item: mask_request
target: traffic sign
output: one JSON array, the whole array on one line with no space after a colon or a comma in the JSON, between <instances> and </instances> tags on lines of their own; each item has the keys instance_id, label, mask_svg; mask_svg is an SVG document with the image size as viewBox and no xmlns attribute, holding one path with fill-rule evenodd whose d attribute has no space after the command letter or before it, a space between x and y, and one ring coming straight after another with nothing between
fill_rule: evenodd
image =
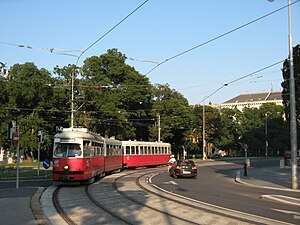
<instances>
[{"instance_id":1,"label":"traffic sign","mask_svg":"<svg viewBox=\"0 0 300 225\"><path fill-rule=\"evenodd\" d=\"M47 159L43 161L43 166L46 170L47 169L49 168L51 164L50 160Z\"/></svg>"},{"instance_id":2,"label":"traffic sign","mask_svg":"<svg viewBox=\"0 0 300 225\"><path fill-rule=\"evenodd\" d=\"M19 140L19 134L18 129L19 128L15 127L13 133L13 144L14 146L18 146Z\"/></svg>"},{"instance_id":3,"label":"traffic sign","mask_svg":"<svg viewBox=\"0 0 300 225\"><path fill-rule=\"evenodd\" d=\"M38 131L38 142L39 144L43 142L42 133L42 131Z\"/></svg>"}]
</instances>

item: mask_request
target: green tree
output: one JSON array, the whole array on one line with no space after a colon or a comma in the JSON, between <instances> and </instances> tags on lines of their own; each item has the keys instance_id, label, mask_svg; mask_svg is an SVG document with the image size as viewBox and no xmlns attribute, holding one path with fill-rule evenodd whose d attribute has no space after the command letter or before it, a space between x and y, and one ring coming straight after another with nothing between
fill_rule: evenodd
<instances>
[{"instance_id":1,"label":"green tree","mask_svg":"<svg viewBox=\"0 0 300 225\"><path fill-rule=\"evenodd\" d=\"M131 66L125 64L126 56L115 49L111 49L105 54L98 57L94 56L86 59L82 68L82 80L80 84L79 93L83 97L85 104L83 107L85 112L84 121L89 120L89 127L95 131L107 136L115 136L120 139L131 139L146 140L149 135L149 127L144 123L149 117L149 109L151 109L151 85L148 78L140 74Z\"/></svg>"},{"instance_id":2,"label":"green tree","mask_svg":"<svg viewBox=\"0 0 300 225\"><path fill-rule=\"evenodd\" d=\"M153 117L155 117L159 112L161 120L161 140L172 144L173 149L176 154L182 150L182 146L186 145L188 141L188 133L191 128L191 124L192 112L187 100L183 95L174 90L170 88L168 84L163 85L155 85L153 88L153 97L154 101L153 106ZM152 140L157 140L157 127L152 127L151 134Z\"/></svg>"},{"instance_id":3,"label":"green tree","mask_svg":"<svg viewBox=\"0 0 300 225\"><path fill-rule=\"evenodd\" d=\"M4 78L0 76L0 147L8 148L10 144L10 142L7 137L8 135L7 136L8 119L8 106L7 104L8 100L7 83L8 81L4 79Z\"/></svg>"},{"instance_id":4,"label":"green tree","mask_svg":"<svg viewBox=\"0 0 300 225\"><path fill-rule=\"evenodd\" d=\"M284 107L280 105L277 105L273 103L264 103L260 108L261 113L261 117L264 123L264 127L262 128L264 131L264 141L268 140L268 155L276 156L279 155L283 155L286 150L290 149L289 125L287 120L285 120ZM265 153L265 147L263 152ZM263 154L258 154L261 155Z\"/></svg>"},{"instance_id":5,"label":"green tree","mask_svg":"<svg viewBox=\"0 0 300 225\"><path fill-rule=\"evenodd\" d=\"M31 151L37 148L37 134L39 130L44 131L45 141L44 146L51 145L53 141L48 138L48 132L51 127L51 123L49 123L49 119L51 116L52 105L49 103L53 97L53 91L50 85L52 83L52 79L48 71L44 69L39 69L32 63L27 63L23 64L16 64L9 70L9 80L7 80L7 102L5 106L6 111L5 112L7 116L5 122L7 123L13 120L16 120L20 131L20 145L23 150Z\"/></svg>"},{"instance_id":6,"label":"green tree","mask_svg":"<svg viewBox=\"0 0 300 225\"><path fill-rule=\"evenodd\" d=\"M287 124L286 123L283 116L283 107L276 105L272 103L268 103L263 105L258 109L254 108L246 108L243 112L243 117L241 122L242 128L242 132L241 143L245 143L249 146L248 150L250 155L263 156L266 154L266 148L268 148L268 155L276 156L278 152L281 155L288 146L286 145L288 140Z\"/></svg>"},{"instance_id":7,"label":"green tree","mask_svg":"<svg viewBox=\"0 0 300 225\"><path fill-rule=\"evenodd\" d=\"M293 59L294 69L295 89L295 93L296 113L296 117L297 129L298 139L300 139L299 129L300 125L300 46L299 44L293 48ZM281 84L282 88L283 88L282 95L283 103L285 111L285 116L287 119L287 121L290 121L290 82L289 84L290 78L290 68L289 61L290 60L286 59L283 64L282 75L284 80Z\"/></svg>"},{"instance_id":8,"label":"green tree","mask_svg":"<svg viewBox=\"0 0 300 225\"><path fill-rule=\"evenodd\" d=\"M216 143L216 147L220 149L225 150L227 154L232 156L237 155L242 155L240 146L242 144L240 140L242 136L243 129L241 124L242 112L241 112L237 109L233 109L223 108L225 109L221 109L220 113L221 113L220 119L221 127L219 134L219 142Z\"/></svg>"}]
</instances>

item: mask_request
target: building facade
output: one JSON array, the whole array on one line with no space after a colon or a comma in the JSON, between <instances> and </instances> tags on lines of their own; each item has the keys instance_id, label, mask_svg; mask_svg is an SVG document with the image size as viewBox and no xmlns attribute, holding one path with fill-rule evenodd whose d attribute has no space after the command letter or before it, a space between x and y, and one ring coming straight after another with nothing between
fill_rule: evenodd
<instances>
[{"instance_id":1,"label":"building facade","mask_svg":"<svg viewBox=\"0 0 300 225\"><path fill-rule=\"evenodd\" d=\"M236 108L241 111L243 111L243 108L247 107L248 108L260 108L261 105L265 103L274 103L277 105L283 105L282 95L282 91L273 91L269 92L255 93L241 94L223 103L219 106L220 109L225 108Z\"/></svg>"}]
</instances>

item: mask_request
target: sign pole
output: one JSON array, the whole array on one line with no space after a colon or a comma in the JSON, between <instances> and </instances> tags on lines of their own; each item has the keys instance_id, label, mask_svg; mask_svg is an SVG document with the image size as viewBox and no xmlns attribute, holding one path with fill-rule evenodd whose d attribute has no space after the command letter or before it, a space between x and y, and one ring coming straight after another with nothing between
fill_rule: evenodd
<instances>
[{"instance_id":1,"label":"sign pole","mask_svg":"<svg viewBox=\"0 0 300 225\"><path fill-rule=\"evenodd\" d=\"M37 176L39 176L40 166L40 146L43 140L42 135L42 131L38 131L38 165Z\"/></svg>"},{"instance_id":2,"label":"sign pole","mask_svg":"<svg viewBox=\"0 0 300 225\"><path fill-rule=\"evenodd\" d=\"M40 143L38 143L38 165L37 176L39 176L40 166Z\"/></svg>"},{"instance_id":3,"label":"sign pole","mask_svg":"<svg viewBox=\"0 0 300 225\"><path fill-rule=\"evenodd\" d=\"M19 167L20 157L20 153L19 146L20 148L19 139L19 130L17 125L15 128L17 131L17 137L14 137L14 141L17 142L17 163L16 167L17 171L16 178L16 189L20 188L19 187Z\"/></svg>"}]
</instances>

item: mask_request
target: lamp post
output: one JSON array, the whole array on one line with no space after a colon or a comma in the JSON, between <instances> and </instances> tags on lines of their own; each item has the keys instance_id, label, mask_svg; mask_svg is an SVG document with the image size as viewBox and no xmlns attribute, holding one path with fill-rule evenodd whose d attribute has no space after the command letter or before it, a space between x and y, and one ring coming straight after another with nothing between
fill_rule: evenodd
<instances>
[{"instance_id":1,"label":"lamp post","mask_svg":"<svg viewBox=\"0 0 300 225\"><path fill-rule=\"evenodd\" d=\"M292 174L292 189L298 189L297 168L297 133L296 112L295 90L294 68L293 62L292 31L292 27L291 6L291 0L288 0L288 28L289 36L288 34L289 40L289 61L290 77L289 81L290 95L290 130L291 140L290 138L291 144L291 154ZM268 0L269 2L273 2L275 0Z\"/></svg>"},{"instance_id":2,"label":"lamp post","mask_svg":"<svg viewBox=\"0 0 300 225\"><path fill-rule=\"evenodd\" d=\"M161 137L161 133L160 120L160 113L157 113L157 118L158 116L157 120L158 118L158 125L157 123L158 131L158 142L160 142Z\"/></svg>"},{"instance_id":3,"label":"lamp post","mask_svg":"<svg viewBox=\"0 0 300 225\"><path fill-rule=\"evenodd\" d=\"M203 102L203 111L202 115L203 113L203 119L202 117L203 123L203 131L202 135L203 149L203 160L207 159L206 158L206 154L205 149L206 145L205 136L205 110L204 99Z\"/></svg>"},{"instance_id":4,"label":"lamp post","mask_svg":"<svg viewBox=\"0 0 300 225\"><path fill-rule=\"evenodd\" d=\"M266 113L265 117L266 115L265 122L265 157L269 156L268 155L268 116Z\"/></svg>"},{"instance_id":5,"label":"lamp post","mask_svg":"<svg viewBox=\"0 0 300 225\"><path fill-rule=\"evenodd\" d=\"M268 157L268 116L272 113L268 112L265 114L265 157Z\"/></svg>"},{"instance_id":6,"label":"lamp post","mask_svg":"<svg viewBox=\"0 0 300 225\"><path fill-rule=\"evenodd\" d=\"M296 112L295 91L294 66L293 63L293 57L292 36L292 28L291 7L291 0L288 0L288 16L289 38L289 58L290 76L290 80L289 84L290 90L290 122L291 144L291 150L292 172L292 189L298 189L297 168L297 133Z\"/></svg>"},{"instance_id":7,"label":"lamp post","mask_svg":"<svg viewBox=\"0 0 300 225\"><path fill-rule=\"evenodd\" d=\"M74 126L74 80L75 72L76 68L74 68L74 70L71 76L71 122L70 127L73 128Z\"/></svg>"}]
</instances>

